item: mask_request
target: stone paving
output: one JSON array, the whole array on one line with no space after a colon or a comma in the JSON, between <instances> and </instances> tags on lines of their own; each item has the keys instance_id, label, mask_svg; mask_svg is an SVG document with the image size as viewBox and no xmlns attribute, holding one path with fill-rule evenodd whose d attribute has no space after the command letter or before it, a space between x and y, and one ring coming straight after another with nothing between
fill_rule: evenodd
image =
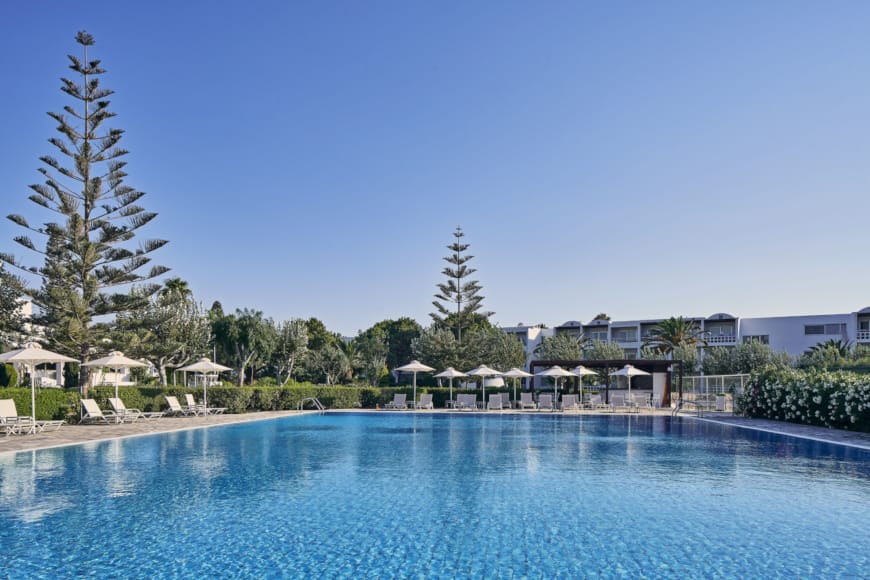
<instances>
[{"instance_id":1,"label":"stone paving","mask_svg":"<svg viewBox=\"0 0 870 580\"><path fill-rule=\"evenodd\" d=\"M209 427L314 413L314 411L276 411L241 414L227 414L202 417L167 417L159 419L117 425L113 424L65 425L58 430L31 435L18 435L0 436L0 453L14 452L71 445L93 441L139 436L157 433ZM702 417L685 413L680 416L686 419L716 422L747 428L846 445L870 450L870 434L860 433L773 421L734 416L729 413L715 413L707 412ZM345 412L361 412L390 413L399 411L349 409ZM651 412L646 410L643 414L670 415L670 409L659 409ZM536 411L505 410L500 412L508 414L520 413L537 415ZM569 415L580 415L613 414L587 411L565 413ZM433 411L416 411L442 413L465 413L460 411L437 409ZM490 410L490 414L499 412Z\"/></svg>"}]
</instances>

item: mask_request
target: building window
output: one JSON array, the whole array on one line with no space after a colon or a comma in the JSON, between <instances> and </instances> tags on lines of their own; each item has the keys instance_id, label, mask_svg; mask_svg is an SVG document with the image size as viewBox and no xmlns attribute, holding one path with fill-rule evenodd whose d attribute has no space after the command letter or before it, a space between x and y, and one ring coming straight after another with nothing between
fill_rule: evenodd
<instances>
[{"instance_id":1,"label":"building window","mask_svg":"<svg viewBox=\"0 0 870 580\"><path fill-rule=\"evenodd\" d=\"M821 335L825 334L825 325L805 325L805 335Z\"/></svg>"},{"instance_id":2,"label":"building window","mask_svg":"<svg viewBox=\"0 0 870 580\"><path fill-rule=\"evenodd\" d=\"M624 358L627 360L636 360L637 358L637 353L636 349L624 349Z\"/></svg>"},{"instance_id":3,"label":"building window","mask_svg":"<svg viewBox=\"0 0 870 580\"><path fill-rule=\"evenodd\" d=\"M840 335L845 334L846 325L842 323L837 323L834 324L805 325L805 335Z\"/></svg>"},{"instance_id":4,"label":"building window","mask_svg":"<svg viewBox=\"0 0 870 580\"><path fill-rule=\"evenodd\" d=\"M769 345L769 335L747 335L743 337L743 343L747 344L755 342L767 345Z\"/></svg>"}]
</instances>

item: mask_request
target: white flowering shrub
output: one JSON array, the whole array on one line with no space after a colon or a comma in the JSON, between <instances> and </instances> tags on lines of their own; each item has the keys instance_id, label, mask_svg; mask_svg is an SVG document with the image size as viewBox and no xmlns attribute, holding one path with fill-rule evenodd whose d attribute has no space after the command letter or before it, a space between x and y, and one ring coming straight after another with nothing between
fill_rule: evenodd
<instances>
[{"instance_id":1,"label":"white flowering shrub","mask_svg":"<svg viewBox=\"0 0 870 580\"><path fill-rule=\"evenodd\" d=\"M768 369L751 375L745 386L744 393L738 398L738 410L748 416L807 424L854 431L870 432L870 376L844 371L827 372Z\"/></svg>"}]
</instances>

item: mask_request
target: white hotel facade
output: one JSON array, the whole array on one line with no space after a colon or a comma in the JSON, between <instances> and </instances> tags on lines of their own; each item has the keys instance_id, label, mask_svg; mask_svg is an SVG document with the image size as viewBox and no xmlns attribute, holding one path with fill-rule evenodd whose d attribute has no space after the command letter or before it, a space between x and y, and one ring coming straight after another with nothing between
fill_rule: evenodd
<instances>
[{"instance_id":1,"label":"white hotel facade","mask_svg":"<svg viewBox=\"0 0 870 580\"><path fill-rule=\"evenodd\" d=\"M799 356L818 343L833 339L857 345L861 344L870 345L870 306L856 312L840 314L744 318L725 313L717 313L707 317L690 317L706 335L708 347L733 347L741 343L757 341L770 345L773 350ZM519 338L525 346L527 353L531 354L544 338L558 334L583 335L589 339L616 343L623 349L626 359L637 359L650 332L662 319L646 319L618 321L594 320L589 322L569 321L552 329L522 325L501 328L502 330Z\"/></svg>"}]
</instances>

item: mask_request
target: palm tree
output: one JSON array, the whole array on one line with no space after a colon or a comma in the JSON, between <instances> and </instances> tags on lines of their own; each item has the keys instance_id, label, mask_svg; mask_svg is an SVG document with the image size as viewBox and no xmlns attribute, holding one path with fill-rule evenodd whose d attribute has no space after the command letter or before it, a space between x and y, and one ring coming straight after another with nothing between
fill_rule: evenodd
<instances>
[{"instance_id":1,"label":"palm tree","mask_svg":"<svg viewBox=\"0 0 870 580\"><path fill-rule=\"evenodd\" d=\"M830 351L835 352L842 358L848 358L851 353L851 342L840 339L834 340L833 338L826 341L817 343L817 344L809 348L809 352L811 353L823 351Z\"/></svg>"},{"instance_id":2,"label":"palm tree","mask_svg":"<svg viewBox=\"0 0 870 580\"><path fill-rule=\"evenodd\" d=\"M680 316L669 318L660 322L652 328L644 341L644 345L652 348L664 355L671 355L675 349L681 346L697 347L707 345L706 332L702 331L695 321Z\"/></svg>"},{"instance_id":3,"label":"palm tree","mask_svg":"<svg viewBox=\"0 0 870 580\"><path fill-rule=\"evenodd\" d=\"M180 278L177 277L164 280L164 286L160 291L161 296L173 295L184 298L192 296L192 291L189 289L188 282Z\"/></svg>"}]
</instances>

